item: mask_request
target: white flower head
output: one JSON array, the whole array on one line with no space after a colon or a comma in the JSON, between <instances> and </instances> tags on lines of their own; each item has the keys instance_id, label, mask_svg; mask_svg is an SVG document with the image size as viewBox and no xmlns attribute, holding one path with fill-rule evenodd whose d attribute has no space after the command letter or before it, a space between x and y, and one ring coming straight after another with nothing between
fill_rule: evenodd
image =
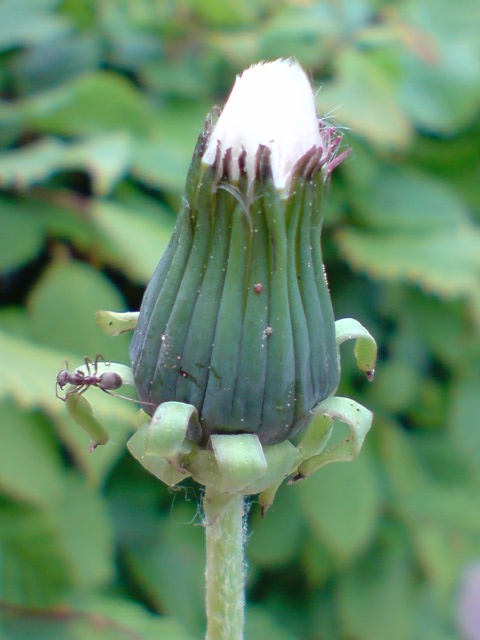
<instances>
[{"instance_id":1,"label":"white flower head","mask_svg":"<svg viewBox=\"0 0 480 640\"><path fill-rule=\"evenodd\" d=\"M246 153L246 167L249 181L253 181L255 169L255 157L260 144L270 148L273 177L277 189L288 195L293 168L299 159L314 146L322 148L322 137L315 108L314 96L310 82L300 65L293 59L280 59L275 61L256 64L243 72L237 79L213 132L203 157L203 163L214 164L218 143L220 143L222 157L229 148L232 154L232 179L239 179L238 158L244 149Z\"/></svg>"}]
</instances>

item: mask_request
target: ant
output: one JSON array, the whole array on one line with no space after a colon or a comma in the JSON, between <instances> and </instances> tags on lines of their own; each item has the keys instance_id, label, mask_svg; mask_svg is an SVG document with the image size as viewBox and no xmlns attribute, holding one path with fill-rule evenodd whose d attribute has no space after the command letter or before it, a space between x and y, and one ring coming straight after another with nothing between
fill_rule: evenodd
<instances>
[{"instance_id":1,"label":"ant","mask_svg":"<svg viewBox=\"0 0 480 640\"><path fill-rule=\"evenodd\" d=\"M118 389L122 386L123 381L119 373L106 371L98 376L98 366L99 360L105 361L101 355L97 355L93 363L88 357L85 357L85 365L88 373L78 370L70 372L66 369L59 370L56 380L56 397L64 401L72 394L82 395L89 387L94 386L112 396L111 391ZM68 384L76 387L68 391L63 398L59 393L59 388L62 392Z\"/></svg>"},{"instance_id":2,"label":"ant","mask_svg":"<svg viewBox=\"0 0 480 640\"><path fill-rule=\"evenodd\" d=\"M111 393L121 387L123 383L122 377L117 372L105 371L98 376L98 365L100 360L106 361L101 355L97 355L93 363L90 358L85 357L85 366L88 373L84 373L81 369L70 372L66 369L59 370L56 380L56 397L65 402L72 394L82 395L86 392L88 388L93 386L112 396L124 399L141 405L156 407L152 402L140 401L122 395ZM59 393L59 388L62 392L67 385L71 385L76 387L67 391L63 398Z\"/></svg>"}]
</instances>

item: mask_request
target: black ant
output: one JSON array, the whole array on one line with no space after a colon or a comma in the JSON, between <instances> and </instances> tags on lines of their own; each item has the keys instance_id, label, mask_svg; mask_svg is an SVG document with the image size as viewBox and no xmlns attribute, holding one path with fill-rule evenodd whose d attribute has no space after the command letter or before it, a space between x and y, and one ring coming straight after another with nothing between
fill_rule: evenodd
<instances>
[{"instance_id":1,"label":"black ant","mask_svg":"<svg viewBox=\"0 0 480 640\"><path fill-rule=\"evenodd\" d=\"M84 373L81 369L70 372L66 369L59 370L56 380L56 397L65 402L70 395L74 394L81 395L85 393L89 387L96 387L106 393L115 397L121 398L141 405L156 406L152 403L144 401L140 401L122 395L111 393L111 392L120 388L123 383L123 379L118 373L111 371L105 371L98 376L98 365L100 360L106 361L101 355L97 355L93 363L90 358L85 357L85 366L88 373ZM75 388L67 391L63 398L59 393L59 388L62 392L67 385L71 385Z\"/></svg>"},{"instance_id":2,"label":"black ant","mask_svg":"<svg viewBox=\"0 0 480 640\"><path fill-rule=\"evenodd\" d=\"M66 369L59 370L56 380L56 397L64 401L72 394L82 395L89 387L94 386L111 395L111 391L118 389L122 386L123 381L119 373L106 371L98 376L98 366L99 360L105 360L101 355L97 355L93 363L88 357L85 357L85 365L88 373L78 370L70 372ZM76 388L68 391L63 398L59 393L59 388L62 392L67 385L71 385Z\"/></svg>"}]
</instances>

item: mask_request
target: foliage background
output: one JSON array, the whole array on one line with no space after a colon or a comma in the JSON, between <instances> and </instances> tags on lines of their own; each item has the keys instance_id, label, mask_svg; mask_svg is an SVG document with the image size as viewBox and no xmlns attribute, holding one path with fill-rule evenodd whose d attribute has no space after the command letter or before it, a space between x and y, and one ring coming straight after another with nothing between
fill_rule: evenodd
<instances>
[{"instance_id":1,"label":"foliage background","mask_svg":"<svg viewBox=\"0 0 480 640\"><path fill-rule=\"evenodd\" d=\"M304 483L282 489L273 508L262 523L255 503L250 512L248 640L270 637L279 640L445 640L480 638L480 630L467 632L469 608L458 613L465 589L464 573L480 562L480 289L479 285L480 145L480 10L477 0L241 0L1 0L0 5L0 479L0 638L11 639L186 639L201 638L203 625L203 536L198 511L198 490L191 485L175 493L157 485L125 451L124 443L134 421L134 407L97 393L95 411L109 424L112 443L89 456L86 436L73 425L54 393L54 378L66 359L76 366L86 354L128 363L128 337L105 338L94 325L94 309L138 309L144 287L170 236L195 139L212 104L223 102L237 72L259 60L294 55L311 72L318 90L318 108L345 130L354 154L334 176L324 231L325 256L337 317L353 316L361 320L379 340L381 358L375 383L369 386L355 371L350 353L345 349L342 391L375 410L374 427L365 450L354 464L329 466Z\"/></svg>"}]
</instances>

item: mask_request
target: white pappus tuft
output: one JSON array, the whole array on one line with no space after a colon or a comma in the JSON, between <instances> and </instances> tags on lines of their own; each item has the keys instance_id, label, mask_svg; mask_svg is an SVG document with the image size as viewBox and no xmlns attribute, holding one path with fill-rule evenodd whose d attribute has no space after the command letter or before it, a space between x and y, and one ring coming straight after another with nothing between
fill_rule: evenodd
<instances>
[{"instance_id":1,"label":"white pappus tuft","mask_svg":"<svg viewBox=\"0 0 480 640\"><path fill-rule=\"evenodd\" d=\"M314 96L310 82L300 65L294 59L280 59L275 61L256 64L239 75L216 125L203 157L203 163L213 164L219 142L222 158L227 148L232 150L232 179L238 179L238 158L245 149L247 173L250 181L254 179L255 157L259 145L266 145L271 151L271 163L275 185L284 195L288 194L293 167L302 156L313 147L325 148L315 108Z\"/></svg>"}]
</instances>

